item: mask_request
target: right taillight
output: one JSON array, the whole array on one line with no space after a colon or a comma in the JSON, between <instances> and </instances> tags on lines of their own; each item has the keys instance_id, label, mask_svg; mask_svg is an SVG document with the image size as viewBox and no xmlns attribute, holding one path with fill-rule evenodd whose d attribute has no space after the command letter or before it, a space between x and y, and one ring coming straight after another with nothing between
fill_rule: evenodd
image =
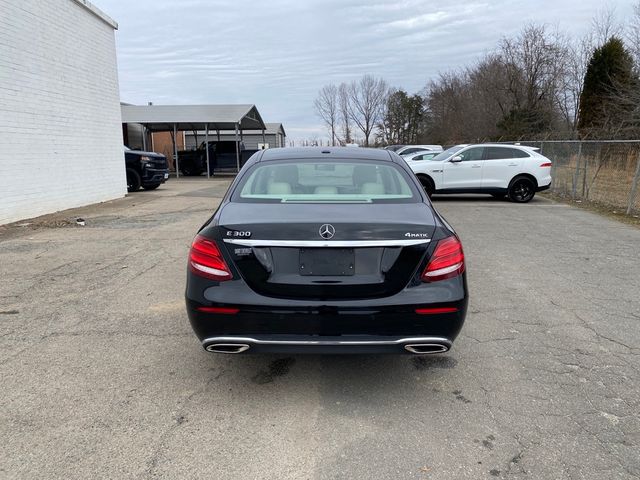
<instances>
[{"instance_id":1,"label":"right taillight","mask_svg":"<svg viewBox=\"0 0 640 480\"><path fill-rule=\"evenodd\" d=\"M232 274L223 258L221 253L215 242L199 235L194 238L189 255L189 268L194 274L217 281L223 281L232 279Z\"/></svg>"},{"instance_id":2,"label":"right taillight","mask_svg":"<svg viewBox=\"0 0 640 480\"><path fill-rule=\"evenodd\" d=\"M454 235L441 240L437 244L433 254L421 277L422 281L431 282L442 280L454 277L463 273L465 268L464 259L464 255L461 243Z\"/></svg>"}]
</instances>

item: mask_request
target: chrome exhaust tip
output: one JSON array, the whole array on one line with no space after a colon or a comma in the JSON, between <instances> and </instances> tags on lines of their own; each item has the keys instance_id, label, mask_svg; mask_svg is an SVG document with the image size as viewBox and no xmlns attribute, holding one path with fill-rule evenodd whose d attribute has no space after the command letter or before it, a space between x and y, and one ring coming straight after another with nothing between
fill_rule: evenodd
<instances>
[{"instance_id":1,"label":"chrome exhaust tip","mask_svg":"<svg viewBox=\"0 0 640 480\"><path fill-rule=\"evenodd\" d=\"M443 353L449 350L449 346L445 344L433 343L425 343L423 344L408 344L404 346L407 351L414 354L430 354Z\"/></svg>"},{"instance_id":2,"label":"chrome exhaust tip","mask_svg":"<svg viewBox=\"0 0 640 480\"><path fill-rule=\"evenodd\" d=\"M209 352L217 353L236 354L244 352L250 348L250 346L246 344L222 343L216 343L205 346L205 350Z\"/></svg>"}]
</instances>

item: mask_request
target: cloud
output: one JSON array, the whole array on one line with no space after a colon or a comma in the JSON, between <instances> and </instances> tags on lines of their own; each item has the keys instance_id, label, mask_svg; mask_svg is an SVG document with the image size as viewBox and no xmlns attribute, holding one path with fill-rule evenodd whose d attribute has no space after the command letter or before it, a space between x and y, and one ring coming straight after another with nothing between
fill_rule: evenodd
<instances>
[{"instance_id":1,"label":"cloud","mask_svg":"<svg viewBox=\"0 0 640 480\"><path fill-rule=\"evenodd\" d=\"M134 103L255 103L266 122L282 122L290 135L327 137L313 110L313 99L324 84L353 80L367 73L383 77L392 85L413 92L421 90L439 72L462 67L493 48L502 36L515 34L526 22L548 23L576 36L588 30L590 18L600 6L602 0L496 0L492 2L468 0L304 0L273 0L269 2L205 0L139 0L132 2L117 0L93 0L120 24L116 36L122 101ZM632 9L630 4L617 10L621 18Z\"/></svg>"},{"instance_id":2,"label":"cloud","mask_svg":"<svg viewBox=\"0 0 640 480\"><path fill-rule=\"evenodd\" d=\"M424 14L391 22L387 24L388 27L393 28L408 29L412 30L418 27L433 26L443 21L449 17L448 13L444 11L439 11L437 12Z\"/></svg>"}]
</instances>

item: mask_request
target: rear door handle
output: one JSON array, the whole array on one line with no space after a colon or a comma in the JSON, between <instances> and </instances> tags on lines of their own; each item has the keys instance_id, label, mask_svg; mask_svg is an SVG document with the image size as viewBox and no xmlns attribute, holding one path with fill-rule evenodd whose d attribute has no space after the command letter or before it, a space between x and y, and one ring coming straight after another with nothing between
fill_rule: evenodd
<instances>
[{"instance_id":1,"label":"rear door handle","mask_svg":"<svg viewBox=\"0 0 640 480\"><path fill-rule=\"evenodd\" d=\"M508 166L518 166L518 164L516 163L512 163L508 164Z\"/></svg>"},{"instance_id":2,"label":"rear door handle","mask_svg":"<svg viewBox=\"0 0 640 480\"><path fill-rule=\"evenodd\" d=\"M482 165L475 164L470 168L480 168L481 166Z\"/></svg>"}]
</instances>

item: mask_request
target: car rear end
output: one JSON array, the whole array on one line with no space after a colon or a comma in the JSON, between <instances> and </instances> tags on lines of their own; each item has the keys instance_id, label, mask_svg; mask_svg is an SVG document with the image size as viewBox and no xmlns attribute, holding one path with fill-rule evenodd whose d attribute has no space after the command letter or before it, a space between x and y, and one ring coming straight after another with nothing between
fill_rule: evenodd
<instances>
[{"instance_id":1,"label":"car rear end","mask_svg":"<svg viewBox=\"0 0 640 480\"><path fill-rule=\"evenodd\" d=\"M456 235L431 207L408 168L399 161L344 160L342 149L332 149L325 157L291 161L250 162L235 181L218 211L196 236L191 247L186 294L188 315L194 330L206 350L223 353L260 352L317 353L437 353L447 351L462 327L468 303L463 250ZM262 173L268 178L263 189L259 184Z\"/></svg>"},{"instance_id":2,"label":"car rear end","mask_svg":"<svg viewBox=\"0 0 640 480\"><path fill-rule=\"evenodd\" d=\"M526 151L530 156L523 164L523 171L534 176L537 182L537 191L543 191L550 188L552 180L552 169L553 163L549 158L541 154L539 148L535 147L527 147L521 146L520 148Z\"/></svg>"}]
</instances>

